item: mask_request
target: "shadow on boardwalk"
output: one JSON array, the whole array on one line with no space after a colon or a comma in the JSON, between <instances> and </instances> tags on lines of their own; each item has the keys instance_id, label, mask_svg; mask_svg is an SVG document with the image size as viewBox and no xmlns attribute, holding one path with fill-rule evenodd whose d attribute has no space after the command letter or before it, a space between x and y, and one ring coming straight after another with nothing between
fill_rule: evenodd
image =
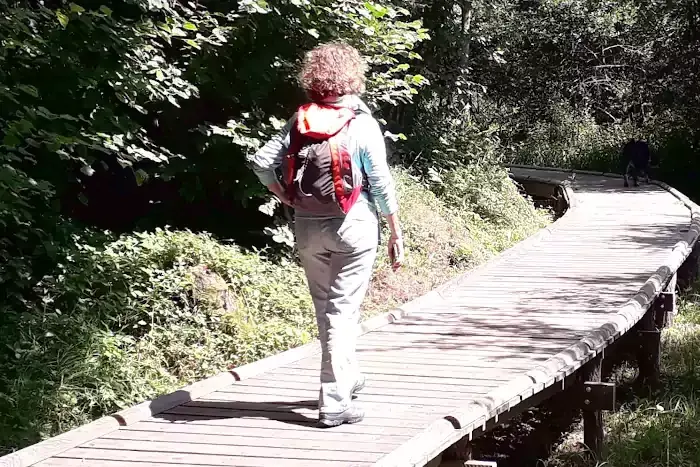
<instances>
[{"instance_id":1,"label":"shadow on boardwalk","mask_svg":"<svg viewBox=\"0 0 700 467\"><path fill-rule=\"evenodd\" d=\"M154 414L152 418L165 420L174 423L184 423L196 421L231 419L262 419L275 420L286 424L300 426L315 426L317 422L317 416L311 417L302 412L317 410L318 400L303 400L288 402L267 401L263 402L217 401L202 401L196 400L162 413Z\"/></svg>"},{"instance_id":2,"label":"shadow on boardwalk","mask_svg":"<svg viewBox=\"0 0 700 467\"><path fill-rule=\"evenodd\" d=\"M431 312L422 312L420 316L407 316L392 325L374 332L358 344L358 353L388 353L406 350L443 350L488 351L488 360L518 359L518 354L544 353L553 355L590 333L592 321L597 321L601 327L609 320L610 314L630 300L656 270L610 275L577 276L566 270L561 275L553 274L551 278L558 285L549 287L546 281L530 290L518 290L516 299L504 306L489 305L488 288L461 291L432 306ZM648 306L642 299L636 299L641 307ZM552 307L553 303L564 304L559 307ZM595 289L597 293L592 295L590 289ZM513 275L513 281L520 276Z\"/></svg>"}]
</instances>

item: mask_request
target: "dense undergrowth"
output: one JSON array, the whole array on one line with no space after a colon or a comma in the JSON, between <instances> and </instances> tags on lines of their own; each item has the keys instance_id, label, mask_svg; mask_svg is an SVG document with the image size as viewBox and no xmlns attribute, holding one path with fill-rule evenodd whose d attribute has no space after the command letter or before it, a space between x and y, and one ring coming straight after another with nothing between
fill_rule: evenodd
<instances>
[{"instance_id":1,"label":"dense undergrowth","mask_svg":"<svg viewBox=\"0 0 700 467\"><path fill-rule=\"evenodd\" d=\"M130 405L154 397L232 366L244 364L307 342L315 337L315 320L302 271L293 259L242 250L234 245L222 244L208 234L158 229L154 231L114 237L106 233L74 234L73 247L65 252L56 269L46 274L34 288L34 295L23 297L24 312L11 314L0 322L0 339L11 352L0 358L0 438L3 452L21 447ZM365 317L416 297L454 275L484 261L546 225L550 217L520 195L504 169L472 166L449 173L445 181L425 183L402 169L394 169L406 239L407 263L397 274L390 271L384 246L376 265L376 273L363 309ZM481 174L490 181L476 184Z\"/></svg>"},{"instance_id":2,"label":"dense undergrowth","mask_svg":"<svg viewBox=\"0 0 700 467\"><path fill-rule=\"evenodd\" d=\"M560 447L553 457L542 463L547 467L657 467L684 466L691 467L700 465L700 446L697 442L700 436L700 374L699 370L700 354L700 284L696 284L680 302L680 312L673 325L663 331L662 352L662 388L651 397L637 398L624 402L617 412L604 414L604 421L608 435L603 460L597 463L590 461L577 443L572 441L580 438L580 432L575 432ZM630 375L622 369L616 376L623 384Z\"/></svg>"}]
</instances>

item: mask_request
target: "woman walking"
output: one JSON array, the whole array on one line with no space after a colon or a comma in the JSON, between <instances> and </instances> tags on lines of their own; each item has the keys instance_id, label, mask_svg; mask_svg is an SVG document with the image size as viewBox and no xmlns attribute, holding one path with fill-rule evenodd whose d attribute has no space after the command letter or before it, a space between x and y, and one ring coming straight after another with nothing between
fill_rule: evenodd
<instances>
[{"instance_id":1,"label":"woman walking","mask_svg":"<svg viewBox=\"0 0 700 467\"><path fill-rule=\"evenodd\" d=\"M366 294L377 253L379 238L379 224L375 201L390 226L389 253L394 270L400 267L403 257L403 244L394 185L386 159L386 147L380 127L359 95L364 92L366 66L357 50L343 43L329 43L317 47L306 54L299 80L311 102L300 107L279 133L254 155L250 162L260 181L285 204L294 208L296 243L314 304L322 352L319 404L319 425L325 427L360 422L365 414L352 400L352 396L365 386L365 378L360 372L355 353L361 304ZM277 177L275 169L282 168L281 181Z\"/></svg>"}]
</instances>

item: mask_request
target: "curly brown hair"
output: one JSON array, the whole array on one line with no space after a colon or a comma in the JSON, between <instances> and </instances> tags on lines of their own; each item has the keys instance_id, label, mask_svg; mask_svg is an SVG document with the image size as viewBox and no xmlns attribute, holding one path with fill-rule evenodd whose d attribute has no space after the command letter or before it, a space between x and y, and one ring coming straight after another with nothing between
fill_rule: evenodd
<instances>
[{"instance_id":1,"label":"curly brown hair","mask_svg":"<svg viewBox=\"0 0 700 467\"><path fill-rule=\"evenodd\" d=\"M356 48L347 44L338 42L332 42L317 46L306 53L299 78L301 85L309 97L316 102L329 97L338 97L349 94L362 94L365 90L365 74L367 70L367 65Z\"/></svg>"}]
</instances>

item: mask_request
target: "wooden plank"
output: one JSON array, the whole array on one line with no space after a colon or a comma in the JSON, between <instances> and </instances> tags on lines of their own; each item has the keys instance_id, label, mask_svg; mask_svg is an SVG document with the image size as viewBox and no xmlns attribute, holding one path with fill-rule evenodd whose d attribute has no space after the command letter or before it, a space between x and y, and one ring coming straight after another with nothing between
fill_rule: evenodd
<instances>
[{"instance_id":1,"label":"wooden plank","mask_svg":"<svg viewBox=\"0 0 700 467\"><path fill-rule=\"evenodd\" d=\"M316 442L335 441L371 443L392 444L396 445L401 444L411 437L407 434L392 433L385 430L379 433L350 432L344 431L311 429L305 430L298 430L287 425L275 427L237 427L213 425L200 425L188 423L167 423L155 421L145 421L121 429L108 436L115 436L131 432L146 432L145 436L149 436L153 433L195 435L210 435L255 438L262 443L274 444L273 440L302 439Z\"/></svg>"},{"instance_id":2,"label":"wooden plank","mask_svg":"<svg viewBox=\"0 0 700 467\"><path fill-rule=\"evenodd\" d=\"M195 415L188 413L171 414L162 413L149 420L148 423L160 423L170 426L211 426L230 431L254 429L289 430L306 436L309 432L322 433L349 433L353 434L360 433L371 435L403 435L415 433L425 426L423 425L415 426L411 423L398 426L392 421L388 422L393 425L367 423L355 424L345 424L330 430L321 430L317 427L315 422L298 422L292 423L280 420L272 420L268 418L228 418L224 415L220 417L208 415ZM172 409L181 412L184 410Z\"/></svg>"},{"instance_id":3,"label":"wooden plank","mask_svg":"<svg viewBox=\"0 0 700 467\"><path fill-rule=\"evenodd\" d=\"M604 434L602 411L583 410L584 438L584 443L593 455L595 460L600 459ZM602 355L594 359L583 367L582 382L600 382L602 374Z\"/></svg>"},{"instance_id":4,"label":"wooden plank","mask_svg":"<svg viewBox=\"0 0 700 467\"><path fill-rule=\"evenodd\" d=\"M302 415L310 419L317 419L318 415L317 408L318 403L317 399L285 404L284 402L270 401L270 397L262 395L257 399L267 399L267 402L241 402L233 400L237 396L226 393L217 393L217 396L209 395L204 398L189 402L179 407L222 409L229 411L240 411L243 418L248 413L264 413L263 417L278 419L278 414L291 414ZM459 404L429 405L423 403L405 404L393 404L386 402L371 402L363 401L362 405L373 417L395 419L423 420L427 416L434 414L444 414ZM253 394L249 398L257 398Z\"/></svg>"},{"instance_id":5,"label":"wooden plank","mask_svg":"<svg viewBox=\"0 0 700 467\"><path fill-rule=\"evenodd\" d=\"M75 461L86 460L81 464L67 464L93 467L100 465L97 461L115 461L123 463L129 461L143 465L153 466L154 463L198 466L270 467L270 460L263 457L253 457L218 455L183 453L175 455L168 455L162 452L129 451L105 449L75 448L61 455L61 458ZM274 467L325 467L329 466L328 460L282 458L274 459ZM338 460L331 465L341 467L363 467L372 465L372 462L358 462ZM52 464L45 464L41 467L46 467Z\"/></svg>"},{"instance_id":6,"label":"wooden plank","mask_svg":"<svg viewBox=\"0 0 700 467\"><path fill-rule=\"evenodd\" d=\"M375 463L373 467L423 467L438 454L444 450L443 445L446 445L445 448L457 440L456 435L457 432L451 422L445 419L441 419L434 422L412 438L410 442L404 444L399 448L384 456Z\"/></svg>"},{"instance_id":7,"label":"wooden plank","mask_svg":"<svg viewBox=\"0 0 700 467\"><path fill-rule=\"evenodd\" d=\"M591 319L601 319L611 312L605 309L588 307L584 308L578 304L561 304L550 302L545 302L529 304L514 304L508 307L492 304L477 305L465 304L455 298L448 302L445 307L435 307L421 313L420 317L427 321L431 319L438 319L447 312L463 320L468 317L475 320L492 318L496 315L503 320L528 318L532 320L563 320L573 316L580 320Z\"/></svg>"},{"instance_id":8,"label":"wooden plank","mask_svg":"<svg viewBox=\"0 0 700 467\"><path fill-rule=\"evenodd\" d=\"M444 325L430 324L421 325L417 324L405 324L395 323L381 332L389 334L399 334L407 337L420 336L438 336L450 339L455 338L492 337L502 339L509 339L513 337L531 337L549 339L555 334L557 339L566 338L574 339L592 328L597 323L581 323L576 316L571 316L567 324L544 323L540 321L534 321L522 320L518 325L504 326L489 322L485 319L473 319L470 326L468 323L448 323ZM601 325L605 319L599 319Z\"/></svg>"},{"instance_id":9,"label":"wooden plank","mask_svg":"<svg viewBox=\"0 0 700 467\"><path fill-rule=\"evenodd\" d=\"M381 402L393 397L400 400L412 403L438 397L442 399L450 399L456 402L484 393L484 390L466 388L461 391L445 391L440 388L435 391L406 389L402 387L376 388L371 381L367 381L367 385L358 396L362 402ZM233 385L218 391L224 393L245 395L252 393L262 395L285 397L313 398L318 395L319 385L301 383L301 387L291 388L285 383L283 387L271 385L267 387Z\"/></svg>"},{"instance_id":10,"label":"wooden plank","mask_svg":"<svg viewBox=\"0 0 700 467\"><path fill-rule=\"evenodd\" d=\"M469 306L457 303L449 304L449 310L466 316L470 315L470 311L479 308L484 309L490 305L493 310L504 309L503 319L522 319L523 314L533 314L532 319L539 318L538 314L545 313L547 308L551 306L552 301L543 297L531 297L527 302L514 298L508 303L500 302L500 307L495 305L493 300L481 299L474 299L468 296L454 297L454 301L469 302ZM581 305L596 305L599 309L597 316L613 314L628 300L621 297L606 295L598 297L573 297L567 306L560 307L558 311L566 311L570 310L582 319L586 316L595 316L588 312L579 314ZM424 312L425 316L442 313L445 309L437 309ZM634 289L639 289L642 285Z\"/></svg>"},{"instance_id":11,"label":"wooden plank","mask_svg":"<svg viewBox=\"0 0 700 467\"><path fill-rule=\"evenodd\" d=\"M594 319L604 319L606 313L598 308L568 308L564 311L560 311L560 305L555 303L545 309L537 310L528 309L523 306L518 308L506 309L494 306L488 307L475 307L468 304L454 303L447 301L446 311L440 311L440 307L432 307L419 315L412 315L399 321L392 325L430 325L434 324L443 326L450 325L468 325L474 320L484 320L495 326L507 326L506 317L526 318L530 321L538 322L559 321L570 321L572 316L576 319L583 317ZM466 316L461 310L468 311L470 315ZM499 318L498 322L493 321L494 316Z\"/></svg>"},{"instance_id":12,"label":"wooden plank","mask_svg":"<svg viewBox=\"0 0 700 467\"><path fill-rule=\"evenodd\" d=\"M511 361L515 362L535 356L552 356L551 348L537 349L527 352L523 351L520 347L517 352L513 352L511 347L505 347L501 345L485 345L477 347L458 347L452 346L448 347L434 346L419 348L401 348L400 356L424 356L428 358L436 358L465 359L472 358L481 359L485 358L500 359L506 357ZM358 359L367 357L368 358L378 356L392 356L394 345L384 346L358 341L358 345L356 354ZM397 360L401 357L392 357Z\"/></svg>"},{"instance_id":13,"label":"wooden plank","mask_svg":"<svg viewBox=\"0 0 700 467\"><path fill-rule=\"evenodd\" d=\"M270 431L266 437L250 436L247 432L236 435L165 432L161 431L153 432L118 430L99 439L104 440L118 440L125 441L189 443L208 445L259 447L267 448L271 446L283 449L297 449L341 451L346 450L350 447L356 450L368 453L386 453L402 443L403 438L389 442L385 442L381 439L366 441L345 434L346 439L332 438L311 439L306 437L286 438L279 438L273 435L278 431Z\"/></svg>"},{"instance_id":14,"label":"wooden plank","mask_svg":"<svg viewBox=\"0 0 700 467\"><path fill-rule=\"evenodd\" d=\"M436 305L444 309L456 304L451 299L455 298L491 299L491 303L497 304L503 301L518 299L527 301L533 298L553 298L553 287L556 287L556 294L571 294L570 299L581 295L585 296L590 294L582 293L581 288L594 285L595 279L586 279L582 278L576 286L560 286L552 280L548 283L522 285L522 289L508 286L487 288L480 287L476 288L461 288L453 294L446 297L444 302ZM646 278L631 278L623 282L611 283L607 285L600 285L601 293L605 291L614 295L623 296L628 300L630 291L634 293L639 284L643 284ZM471 306L467 301L462 305ZM647 277L653 273L651 270ZM556 299L553 303L559 303Z\"/></svg>"},{"instance_id":15,"label":"wooden plank","mask_svg":"<svg viewBox=\"0 0 700 467\"><path fill-rule=\"evenodd\" d=\"M374 380L391 381L401 382L414 380L427 382L439 379L441 384L458 385L466 385L472 382L478 381L478 386L497 386L502 382L510 378L511 374L500 376L495 376L487 378L475 378L471 377L465 373L466 370L461 372L433 370L429 368L423 368L418 375L414 370L398 369L379 369L365 368L361 371ZM318 376L318 370L311 369L291 368L286 367L276 370L276 374L302 374L310 376Z\"/></svg>"},{"instance_id":16,"label":"wooden plank","mask_svg":"<svg viewBox=\"0 0 700 467\"><path fill-rule=\"evenodd\" d=\"M471 358L466 357L462 359L456 357L440 359L440 368L447 369L453 368L455 372L463 368L477 369L502 370L522 370L530 368L539 361L544 361L550 355L516 361L512 361L505 359L498 359L488 360L484 358L475 357ZM434 355L427 354L425 357L419 358L402 355L398 356L392 355L384 355L362 354L360 358L358 355L358 363L361 368L367 368L374 367L378 368L399 366L407 368L410 367L416 367L429 365L435 362ZM320 369L320 362L311 361L294 364L291 368Z\"/></svg>"},{"instance_id":17,"label":"wooden plank","mask_svg":"<svg viewBox=\"0 0 700 467\"><path fill-rule=\"evenodd\" d=\"M539 258L542 262L533 264L527 263L513 262L510 266L515 267L524 274L542 274L545 278L550 271L555 270L562 265L562 261L558 258L549 258L541 254ZM592 266L595 264L600 265L600 261L596 261L589 263L573 263L567 262L566 267L566 274L574 277L578 275L583 279L588 279L600 277L592 274L595 270ZM642 267L645 271L653 269L648 263L642 265L638 264L634 264L634 260L630 258L615 258L616 266L616 273L624 275L628 275L636 277L640 272L638 268ZM475 281L466 283L464 287L469 290L479 285L487 286L484 282L488 280L497 281L501 278L500 273L503 271L494 270L492 275L482 274L486 277L480 277ZM462 286L458 288L449 289L452 291L461 290ZM497 286L497 282L491 286Z\"/></svg>"},{"instance_id":18,"label":"wooden plank","mask_svg":"<svg viewBox=\"0 0 700 467\"><path fill-rule=\"evenodd\" d=\"M450 378L462 376L471 380L502 381L509 379L510 375L525 371L522 369L514 369L494 367L490 367L483 365L475 366L468 363L461 366L449 365L441 365L436 363L431 365L427 361L419 363L415 362L390 362L386 361L374 362L366 362L361 365L361 371L370 376L374 374L380 374L387 375L391 374L408 375L420 375L445 378ZM320 364L312 362L305 364L300 364L288 367L294 369L319 371ZM535 366L534 362L530 367Z\"/></svg>"},{"instance_id":19,"label":"wooden plank","mask_svg":"<svg viewBox=\"0 0 700 467\"><path fill-rule=\"evenodd\" d=\"M450 353L444 352L440 354L440 362L442 366L455 366L459 367L467 365L474 367L485 366L508 369L523 369L531 367L533 363L544 360L551 355L546 353L534 354L530 354L522 356L512 356L508 359L498 358L487 358L483 356L466 353L461 355L457 355ZM397 356L378 353L358 353L357 358L360 366L381 362L391 362L398 361L404 363L431 363L435 361L435 353L406 353Z\"/></svg>"},{"instance_id":20,"label":"wooden plank","mask_svg":"<svg viewBox=\"0 0 700 467\"><path fill-rule=\"evenodd\" d=\"M466 382L462 384L445 384L439 380L419 381L411 378L398 382L388 377L388 380L380 380L381 375L374 375L367 379L367 385L361 394L401 394L393 391L405 391L407 395L424 394L428 392L451 393L461 394L466 393L480 393L487 389L498 386L499 382L492 385L470 380L459 380ZM253 387L304 389L318 391L319 385L318 377L312 380L307 377L292 374L284 375L277 374L275 380L264 382L259 380L248 386ZM236 384L223 389L222 392L231 392L250 391L245 384L236 383Z\"/></svg>"},{"instance_id":21,"label":"wooden plank","mask_svg":"<svg viewBox=\"0 0 700 467\"><path fill-rule=\"evenodd\" d=\"M159 397L151 401L146 401L133 407L120 411L113 415L118 421L120 425L126 425L146 419L155 414L184 403L197 397L214 391L235 381L260 374L272 368L301 359L319 352L321 348L317 342L308 344L279 353L229 371L222 372L216 375L194 383L182 389Z\"/></svg>"},{"instance_id":22,"label":"wooden plank","mask_svg":"<svg viewBox=\"0 0 700 467\"><path fill-rule=\"evenodd\" d=\"M286 412L276 412L245 410L230 410L223 408L180 406L169 410L166 414L190 415L207 416L213 418L249 418L273 421L282 421L291 425L300 423L306 426L316 425L318 412L306 409L298 409ZM380 413L372 412L366 414L362 424L366 425L386 427L404 427L420 428L430 421L443 415L440 411L434 414L426 413L417 419L410 417L408 413L400 414L400 408L395 408L395 412L385 412ZM403 419L400 415L407 415Z\"/></svg>"},{"instance_id":23,"label":"wooden plank","mask_svg":"<svg viewBox=\"0 0 700 467\"><path fill-rule=\"evenodd\" d=\"M451 368L470 367L490 369L515 369L528 368L534 362L551 356L551 352L530 353L506 359L495 351L489 352L471 352L467 349L453 349L438 347L431 349L405 349L406 353L395 354L391 350L387 351L385 347L371 348L363 346L355 353L358 364L362 367L377 367L397 365L405 366L434 364L436 356L440 358L440 367L446 369ZM319 371L320 367L320 357L301 361L283 368L298 368Z\"/></svg>"},{"instance_id":24,"label":"wooden plank","mask_svg":"<svg viewBox=\"0 0 700 467\"><path fill-rule=\"evenodd\" d=\"M366 343L378 341L390 343L399 342L434 343L436 339L439 343L456 344L469 343L470 345L477 344L493 345L494 340L488 336L473 335L452 337L448 336L442 336L438 334L424 334L394 333L389 330L382 329L363 336L358 339L358 343ZM507 342L503 342L501 345L515 346L528 345L539 347L550 347L562 342L568 342L577 340L576 337L562 337L552 336L548 338L541 335L526 336L513 336L508 338Z\"/></svg>"},{"instance_id":25,"label":"wooden plank","mask_svg":"<svg viewBox=\"0 0 700 467\"><path fill-rule=\"evenodd\" d=\"M358 351L370 349L375 352L402 351L406 349L450 350L465 350L472 349L476 352L485 353L506 351L512 354L520 352L532 353L546 351L553 353L565 348L569 345L578 341L580 339L552 340L534 340L527 342L496 342L476 338L450 341L438 339L386 339L373 336L358 340L357 347Z\"/></svg>"},{"instance_id":26,"label":"wooden plank","mask_svg":"<svg viewBox=\"0 0 700 467\"><path fill-rule=\"evenodd\" d=\"M382 456L377 451L366 452L361 445L359 450L347 450L349 444L340 445L336 445L337 449L325 449L321 450L300 448L282 448L275 446L266 447L238 445L210 444L195 442L172 442L108 439L101 438L87 443L80 447L101 450L116 450L128 455L135 452L161 453L161 460L167 460L171 455L184 454L194 454L233 457L264 457L268 459L298 459L332 461L371 462ZM385 446L385 453L392 450L392 446Z\"/></svg>"},{"instance_id":27,"label":"wooden plank","mask_svg":"<svg viewBox=\"0 0 700 467\"><path fill-rule=\"evenodd\" d=\"M279 393L261 394L257 392L235 393L219 391L192 402L187 406L204 406L200 403L211 401L216 402L231 402L236 404L226 404L228 409L244 409L249 406L257 408L264 404L277 406L281 403L297 401L307 395L309 400L302 401L304 407L315 409L318 403L314 396L318 396L318 387L315 391L311 390L304 393L298 390L291 391L287 396ZM437 409L443 409L447 412L461 403L459 399L441 397L441 393L425 394L421 397L403 397L390 394L382 395L372 395L363 393L358 394L359 401L365 410L374 410L393 405L399 405L402 411L411 412L414 407L420 413L424 413L426 408ZM467 401L477 394L468 395L462 395L461 401Z\"/></svg>"},{"instance_id":28,"label":"wooden plank","mask_svg":"<svg viewBox=\"0 0 700 467\"><path fill-rule=\"evenodd\" d=\"M145 467L144 463L127 460L108 460L86 459L64 458L53 458L40 462L39 464L35 464L36 467ZM147 467L173 467L179 465L177 464L158 462L148 462Z\"/></svg>"},{"instance_id":29,"label":"wooden plank","mask_svg":"<svg viewBox=\"0 0 700 467\"><path fill-rule=\"evenodd\" d=\"M589 287L595 284L596 279L586 279L582 278L577 285L560 286L553 279L546 283L522 285L522 289L507 286L486 288L482 287L468 288L461 288L449 297L445 297L447 301L437 305L441 307L452 305L450 298L455 297L481 299L489 298L495 303L516 299L527 300L534 298L551 297L557 294L571 294L570 299L581 295L585 296L590 294L582 293L581 287ZM630 278L622 282L610 281L607 285L599 284L601 295L604 291L629 298L629 291L636 292L637 285L644 283L645 278ZM556 287L556 294L552 289ZM464 305L471 305L464 301ZM647 277L654 272L650 271ZM555 303L560 301L556 299Z\"/></svg>"}]
</instances>

